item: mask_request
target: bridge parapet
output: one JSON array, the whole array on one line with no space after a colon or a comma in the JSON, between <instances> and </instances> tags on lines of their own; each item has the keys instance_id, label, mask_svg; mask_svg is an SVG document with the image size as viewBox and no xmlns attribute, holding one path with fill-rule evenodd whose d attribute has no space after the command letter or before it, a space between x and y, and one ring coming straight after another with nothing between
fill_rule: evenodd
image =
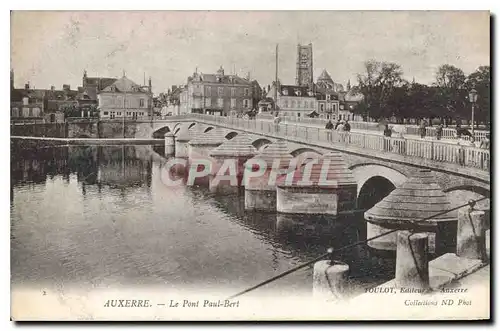
<instances>
[{"instance_id":1,"label":"bridge parapet","mask_svg":"<svg viewBox=\"0 0 500 331\"><path fill-rule=\"evenodd\" d=\"M190 114L191 118L206 123L246 131L252 133L258 133L276 138L283 138L306 144L312 144L322 147L338 148L347 152L351 151L360 153L373 152L380 157L401 156L403 160L415 162L418 166L425 164L418 160L429 161L436 167L443 165L450 165L455 169L469 170L481 174L484 178L489 177L490 161L490 150L482 149L442 141L426 140L404 137L386 137L372 133L350 132L341 132L312 127L302 126L295 124L283 123L277 124L262 120L247 120L239 118L197 114Z\"/></svg>"}]
</instances>

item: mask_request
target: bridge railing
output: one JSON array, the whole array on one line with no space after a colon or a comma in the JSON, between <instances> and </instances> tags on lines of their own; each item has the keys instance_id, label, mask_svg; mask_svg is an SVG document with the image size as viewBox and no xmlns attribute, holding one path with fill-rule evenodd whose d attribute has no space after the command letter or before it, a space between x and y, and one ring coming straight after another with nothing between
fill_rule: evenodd
<instances>
[{"instance_id":1,"label":"bridge railing","mask_svg":"<svg viewBox=\"0 0 500 331\"><path fill-rule=\"evenodd\" d=\"M310 127L287 123L276 124L270 121L258 120L248 120L240 118L196 114L195 118L206 122L231 128L243 129L251 132L267 134L282 138L292 138L306 143L312 141L340 146L348 146L377 151L432 160L438 162L456 164L464 167L481 169L486 171L490 170L490 150L434 140L427 140L405 137L385 137L378 134L362 132L342 132L331 130L327 130L317 127Z\"/></svg>"}]
</instances>

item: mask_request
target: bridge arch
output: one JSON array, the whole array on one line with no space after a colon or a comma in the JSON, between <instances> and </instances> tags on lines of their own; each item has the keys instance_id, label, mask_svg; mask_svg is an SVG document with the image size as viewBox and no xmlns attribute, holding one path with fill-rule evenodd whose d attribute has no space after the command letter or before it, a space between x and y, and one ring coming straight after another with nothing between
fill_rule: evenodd
<instances>
[{"instance_id":1,"label":"bridge arch","mask_svg":"<svg viewBox=\"0 0 500 331\"><path fill-rule=\"evenodd\" d=\"M208 127L202 132L206 133L214 129L214 127L210 126Z\"/></svg>"},{"instance_id":2,"label":"bridge arch","mask_svg":"<svg viewBox=\"0 0 500 331\"><path fill-rule=\"evenodd\" d=\"M232 132L227 133L225 136L226 139L230 140L237 136L238 134L238 132L234 131L230 131Z\"/></svg>"},{"instance_id":3,"label":"bridge arch","mask_svg":"<svg viewBox=\"0 0 500 331\"><path fill-rule=\"evenodd\" d=\"M153 132L153 138L159 139L163 139L165 134L171 131L168 125L164 127L160 128Z\"/></svg>"},{"instance_id":4,"label":"bridge arch","mask_svg":"<svg viewBox=\"0 0 500 331\"><path fill-rule=\"evenodd\" d=\"M179 129L181 124L183 124L179 122L177 123L176 123L172 129L173 132L175 132L178 127Z\"/></svg>"},{"instance_id":5,"label":"bridge arch","mask_svg":"<svg viewBox=\"0 0 500 331\"><path fill-rule=\"evenodd\" d=\"M188 130L195 126L195 125L198 123L194 122L192 123L188 126Z\"/></svg>"},{"instance_id":6,"label":"bridge arch","mask_svg":"<svg viewBox=\"0 0 500 331\"><path fill-rule=\"evenodd\" d=\"M181 128L179 127L178 127L174 129L174 135L175 135L179 132Z\"/></svg>"},{"instance_id":7,"label":"bridge arch","mask_svg":"<svg viewBox=\"0 0 500 331\"><path fill-rule=\"evenodd\" d=\"M404 174L392 168L377 164L365 163L352 166L350 169L352 171L357 183L357 191L358 195L357 204L357 209L361 209L365 210L372 207L386 196L393 190L404 183L407 178Z\"/></svg>"},{"instance_id":8,"label":"bridge arch","mask_svg":"<svg viewBox=\"0 0 500 331\"><path fill-rule=\"evenodd\" d=\"M293 150L289 153L294 157L296 157L300 155L308 152L315 153L319 155L323 155L323 153L317 150L311 148L307 148L308 147L304 148L298 148L294 150Z\"/></svg>"},{"instance_id":9,"label":"bridge arch","mask_svg":"<svg viewBox=\"0 0 500 331\"><path fill-rule=\"evenodd\" d=\"M470 200L477 200L481 198L486 197L487 199L481 201L476 204L475 208L482 210L490 210L490 190L479 186L467 185L463 185L445 189L444 191L447 195L453 207L457 207L461 205L465 204Z\"/></svg>"},{"instance_id":10,"label":"bridge arch","mask_svg":"<svg viewBox=\"0 0 500 331\"><path fill-rule=\"evenodd\" d=\"M264 149L270 144L272 144L272 141L268 139L264 138L258 138L252 142L252 144L258 151L262 151Z\"/></svg>"}]
</instances>

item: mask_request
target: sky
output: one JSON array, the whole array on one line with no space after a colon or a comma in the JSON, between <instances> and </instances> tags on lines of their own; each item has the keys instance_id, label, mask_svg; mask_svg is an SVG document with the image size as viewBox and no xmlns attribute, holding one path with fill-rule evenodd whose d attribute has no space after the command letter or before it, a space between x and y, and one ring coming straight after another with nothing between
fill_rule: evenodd
<instances>
[{"instance_id":1,"label":"sky","mask_svg":"<svg viewBox=\"0 0 500 331\"><path fill-rule=\"evenodd\" d=\"M22 87L27 81L34 88L61 88L63 84L70 84L72 89L81 86L83 71L87 70L88 76L121 77L125 71L127 77L140 84L151 76L154 94L164 92L172 85L186 84L187 79L193 72L214 73L222 65L226 73L236 73L244 77L248 73L263 86L272 83L275 73L275 47L279 43L279 80L285 84L295 84L297 44L313 43L314 80L326 69L335 82L345 85L349 79L354 85L357 73L363 72L363 62L370 59L395 62L401 65L406 79L428 84L433 83L435 71L441 64L453 64L469 74L481 65L490 65L490 15L484 11L308 11L176 11L100 11L46 11L42 12L14 11L11 15L11 67L14 71L15 87Z\"/></svg>"}]
</instances>

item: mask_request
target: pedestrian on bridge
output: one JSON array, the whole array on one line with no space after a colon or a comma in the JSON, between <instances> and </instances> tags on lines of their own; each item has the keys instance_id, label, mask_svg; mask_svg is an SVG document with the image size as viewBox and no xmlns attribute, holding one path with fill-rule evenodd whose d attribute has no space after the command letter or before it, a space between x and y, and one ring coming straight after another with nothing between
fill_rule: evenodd
<instances>
[{"instance_id":1,"label":"pedestrian on bridge","mask_svg":"<svg viewBox=\"0 0 500 331\"><path fill-rule=\"evenodd\" d=\"M480 148L485 149L490 149L490 133L486 133L486 134L485 138L483 138L480 144Z\"/></svg>"},{"instance_id":2,"label":"pedestrian on bridge","mask_svg":"<svg viewBox=\"0 0 500 331\"><path fill-rule=\"evenodd\" d=\"M388 124L386 124L383 132L384 138L384 150L386 151L390 151L390 138L392 135L392 130L390 129Z\"/></svg>"},{"instance_id":3,"label":"pedestrian on bridge","mask_svg":"<svg viewBox=\"0 0 500 331\"><path fill-rule=\"evenodd\" d=\"M332 131L334 127L333 123L329 120L326 125L325 127L327 135L327 139L328 141L332 141Z\"/></svg>"},{"instance_id":4,"label":"pedestrian on bridge","mask_svg":"<svg viewBox=\"0 0 500 331\"><path fill-rule=\"evenodd\" d=\"M338 126L341 125L341 121L342 120L338 119L335 125L334 131L335 130L337 130Z\"/></svg>"},{"instance_id":5,"label":"pedestrian on bridge","mask_svg":"<svg viewBox=\"0 0 500 331\"><path fill-rule=\"evenodd\" d=\"M419 129L420 133L422 139L424 139L426 135L426 124L425 120L421 120Z\"/></svg>"},{"instance_id":6,"label":"pedestrian on bridge","mask_svg":"<svg viewBox=\"0 0 500 331\"><path fill-rule=\"evenodd\" d=\"M441 139L443 130L443 125L441 123L437 126L436 131L436 139L439 140Z\"/></svg>"}]
</instances>

